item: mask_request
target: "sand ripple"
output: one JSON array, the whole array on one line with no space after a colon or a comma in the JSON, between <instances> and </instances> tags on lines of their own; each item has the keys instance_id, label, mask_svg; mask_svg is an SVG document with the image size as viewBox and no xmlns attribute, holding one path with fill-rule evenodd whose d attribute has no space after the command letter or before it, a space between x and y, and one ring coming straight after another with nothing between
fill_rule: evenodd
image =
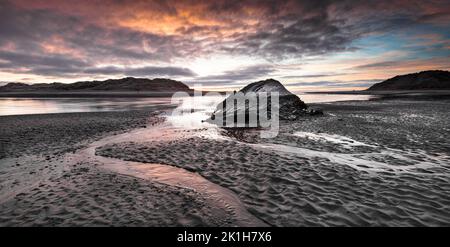
<instances>
[{"instance_id":1,"label":"sand ripple","mask_svg":"<svg viewBox=\"0 0 450 247\"><path fill-rule=\"evenodd\" d=\"M125 143L108 145L97 150L98 154L133 161L169 164L197 172L209 180L235 192L245 204L249 211L269 224L279 226L366 226L370 225L389 226L450 225L450 180L448 176L406 173L384 172L370 173L361 169L354 169L350 166L339 164L327 157L316 156L286 155L280 152L233 141L215 141L197 137L172 141L140 143Z\"/></svg>"}]
</instances>

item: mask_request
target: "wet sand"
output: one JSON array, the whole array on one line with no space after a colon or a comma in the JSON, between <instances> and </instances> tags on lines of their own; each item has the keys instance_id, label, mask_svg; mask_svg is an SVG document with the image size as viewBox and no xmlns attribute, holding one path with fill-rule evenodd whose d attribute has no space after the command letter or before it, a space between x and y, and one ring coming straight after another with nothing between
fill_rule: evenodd
<instances>
[{"instance_id":1,"label":"wet sand","mask_svg":"<svg viewBox=\"0 0 450 247\"><path fill-rule=\"evenodd\" d=\"M98 149L99 155L140 162L169 164L195 172L211 181L235 192L252 214L271 226L450 226L450 153L448 149L450 139L448 101L389 101L345 102L319 105L327 112L326 116L306 119L302 121L281 123L281 132L276 139L260 139L257 131L223 134L222 139L210 138L199 130L197 135L170 141L130 142L111 144Z\"/></svg>"},{"instance_id":2,"label":"wet sand","mask_svg":"<svg viewBox=\"0 0 450 247\"><path fill-rule=\"evenodd\" d=\"M154 117L166 109L157 107L153 110L129 112L89 113L34 115L0 117L1 127L2 160L0 158L0 226L232 226L237 224L230 213L221 208L217 209L208 204L203 195L192 189L167 184L121 173L105 168L105 164L88 156L81 156L83 151L89 148L89 144L110 136L116 136L127 132L134 128L147 129L157 124L159 120Z\"/></svg>"},{"instance_id":3,"label":"wet sand","mask_svg":"<svg viewBox=\"0 0 450 247\"><path fill-rule=\"evenodd\" d=\"M448 109L450 101L379 100L375 101L343 102L316 105L327 113L322 117L310 117L294 122L282 122L279 136L273 139L260 139L258 130L231 132L215 128L199 128L181 129L171 126L160 111L70 114L1 117L2 130L0 169L0 225L20 226L24 225L87 226L95 225L148 226L194 225L211 226L247 226L258 225L281 226L450 226L450 220L450 119Z\"/></svg>"}]
</instances>

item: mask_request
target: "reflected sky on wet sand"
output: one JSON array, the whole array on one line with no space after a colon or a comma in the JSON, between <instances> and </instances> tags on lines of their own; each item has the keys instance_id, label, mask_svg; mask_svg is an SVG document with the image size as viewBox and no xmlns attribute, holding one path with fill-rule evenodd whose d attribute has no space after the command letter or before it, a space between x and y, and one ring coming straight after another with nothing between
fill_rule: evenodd
<instances>
[{"instance_id":1,"label":"reflected sky on wet sand","mask_svg":"<svg viewBox=\"0 0 450 247\"><path fill-rule=\"evenodd\" d=\"M154 97L150 98L0 98L0 116L11 115L39 114L58 113L83 112L121 111L132 110L137 110L158 105L171 105L171 98L167 97ZM331 94L297 94L301 99L307 103L317 103L341 101L356 100L368 100L373 96L367 95L353 95ZM221 101L223 97L202 97L194 101L182 101L185 108L188 108L190 102L195 105L191 108L203 111L215 108L215 105ZM194 113L200 117L204 117L204 114L198 113Z\"/></svg>"}]
</instances>

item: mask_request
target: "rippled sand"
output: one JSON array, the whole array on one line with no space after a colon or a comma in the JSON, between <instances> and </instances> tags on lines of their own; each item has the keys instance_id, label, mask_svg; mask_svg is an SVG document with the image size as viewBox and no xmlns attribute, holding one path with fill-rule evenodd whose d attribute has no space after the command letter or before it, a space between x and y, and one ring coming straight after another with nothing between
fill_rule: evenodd
<instances>
[{"instance_id":1,"label":"rippled sand","mask_svg":"<svg viewBox=\"0 0 450 247\"><path fill-rule=\"evenodd\" d=\"M61 114L2 117L0 164L0 226L250 226L259 225L282 226L450 226L450 122L449 101L382 100L361 102L344 102L317 105L327 113L322 117L309 117L300 121L280 123L280 135L272 139L260 139L258 130L240 131L227 131L209 126L196 125L203 114L194 111L192 119L181 119L171 116L162 118L152 111L142 112ZM192 122L189 128L175 127L169 123L179 120Z\"/></svg>"},{"instance_id":2,"label":"rippled sand","mask_svg":"<svg viewBox=\"0 0 450 247\"><path fill-rule=\"evenodd\" d=\"M324 107L327 111L327 116L291 123L284 123L280 135L274 139L259 139L257 131L241 133L224 133L224 139L209 138L199 130L191 137L166 141L130 142L111 144L97 149L97 154L132 161L167 164L180 167L199 174L209 180L233 191L244 203L248 211L271 226L434 226L450 225L450 180L449 127L448 102L379 101L381 102L338 103Z\"/></svg>"},{"instance_id":3,"label":"rippled sand","mask_svg":"<svg viewBox=\"0 0 450 247\"><path fill-rule=\"evenodd\" d=\"M130 129L148 127L150 129L155 123L155 115L161 112L149 111L94 113L80 113L16 116L0 117L0 226L230 226L237 225L224 209L213 208L201 193L188 188L168 185L159 182L119 173L105 168L104 164L88 156L80 156L89 144L96 140L127 133Z\"/></svg>"}]
</instances>

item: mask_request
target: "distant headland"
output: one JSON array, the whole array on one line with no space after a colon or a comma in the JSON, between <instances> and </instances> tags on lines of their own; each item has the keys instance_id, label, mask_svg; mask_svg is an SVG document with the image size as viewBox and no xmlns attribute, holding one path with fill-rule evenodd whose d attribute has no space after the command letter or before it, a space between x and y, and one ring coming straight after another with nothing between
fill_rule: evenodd
<instances>
[{"instance_id":1,"label":"distant headland","mask_svg":"<svg viewBox=\"0 0 450 247\"><path fill-rule=\"evenodd\" d=\"M116 96L167 96L171 95L175 92L180 91L191 92L192 90L186 85L179 81L163 78L159 78L151 79L143 78L125 77L127 78L115 79L111 79L100 81L83 81L72 83L45 83L29 84L12 82L0 87L0 96L13 96L18 97L25 96L46 97L73 96L81 97Z\"/></svg>"},{"instance_id":2,"label":"distant headland","mask_svg":"<svg viewBox=\"0 0 450 247\"><path fill-rule=\"evenodd\" d=\"M411 74L399 75L373 85L365 90L343 91L332 91L310 92L307 93L320 94L327 94L331 93L336 94L365 94L378 95L401 94L419 93L436 94L446 94L450 93L450 71L434 70L430 70Z\"/></svg>"}]
</instances>

